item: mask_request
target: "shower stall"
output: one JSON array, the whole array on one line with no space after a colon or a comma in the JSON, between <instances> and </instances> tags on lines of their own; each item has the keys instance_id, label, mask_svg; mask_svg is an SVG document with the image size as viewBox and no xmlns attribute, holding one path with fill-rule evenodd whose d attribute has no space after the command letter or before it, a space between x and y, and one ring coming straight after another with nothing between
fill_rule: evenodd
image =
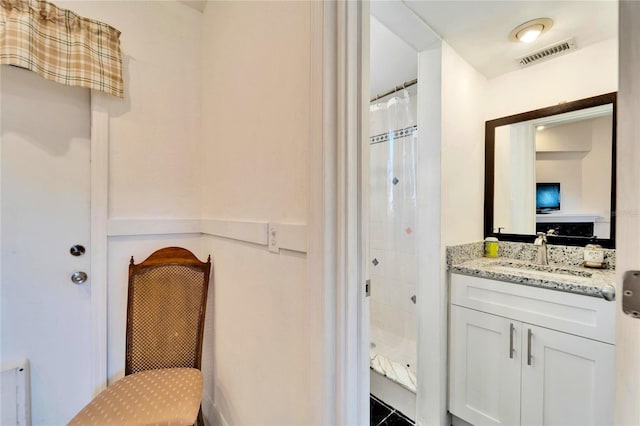
<instances>
[{"instance_id":1,"label":"shower stall","mask_svg":"<svg viewBox=\"0 0 640 426\"><path fill-rule=\"evenodd\" d=\"M415 80L386 95L372 101L370 107L370 259L371 290L370 344L371 394L411 417L415 416L415 400L417 363L416 340L417 336L416 297L417 280L416 239L416 181L417 105Z\"/></svg>"}]
</instances>

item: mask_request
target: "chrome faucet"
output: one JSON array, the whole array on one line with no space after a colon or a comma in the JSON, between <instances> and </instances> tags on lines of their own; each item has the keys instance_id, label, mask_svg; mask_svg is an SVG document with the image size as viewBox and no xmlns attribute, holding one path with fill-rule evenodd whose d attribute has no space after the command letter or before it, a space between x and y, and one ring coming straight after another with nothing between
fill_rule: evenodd
<instances>
[{"instance_id":1,"label":"chrome faucet","mask_svg":"<svg viewBox=\"0 0 640 426\"><path fill-rule=\"evenodd\" d=\"M536 240L534 241L534 245L538 246L537 263L543 265L548 265L547 250L547 239L546 234L542 232L538 232Z\"/></svg>"}]
</instances>

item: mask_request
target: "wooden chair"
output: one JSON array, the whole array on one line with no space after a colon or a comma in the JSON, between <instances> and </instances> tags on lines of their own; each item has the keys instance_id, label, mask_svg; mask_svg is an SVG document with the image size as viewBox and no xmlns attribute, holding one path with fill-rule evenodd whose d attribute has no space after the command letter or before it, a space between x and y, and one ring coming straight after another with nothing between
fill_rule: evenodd
<instances>
[{"instance_id":1,"label":"wooden chair","mask_svg":"<svg viewBox=\"0 0 640 426\"><path fill-rule=\"evenodd\" d=\"M72 420L68 425L95 424L153 424L190 425L197 421L199 425L204 424L200 407L202 390L201 361L205 312L211 266L210 255L207 262L201 262L188 250L176 247L168 247L155 252L144 261L136 265L132 256L129 267L125 368L125 377L101 393Z\"/></svg>"}]
</instances>

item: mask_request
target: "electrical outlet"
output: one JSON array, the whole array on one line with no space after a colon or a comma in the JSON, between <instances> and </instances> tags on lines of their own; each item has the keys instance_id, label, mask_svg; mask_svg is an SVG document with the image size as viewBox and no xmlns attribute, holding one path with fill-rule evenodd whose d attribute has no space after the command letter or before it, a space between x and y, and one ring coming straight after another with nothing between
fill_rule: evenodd
<instances>
[{"instance_id":1,"label":"electrical outlet","mask_svg":"<svg viewBox=\"0 0 640 426\"><path fill-rule=\"evenodd\" d=\"M268 248L270 252L276 253L280 253L280 248L278 234L278 225L269 223L268 228Z\"/></svg>"}]
</instances>

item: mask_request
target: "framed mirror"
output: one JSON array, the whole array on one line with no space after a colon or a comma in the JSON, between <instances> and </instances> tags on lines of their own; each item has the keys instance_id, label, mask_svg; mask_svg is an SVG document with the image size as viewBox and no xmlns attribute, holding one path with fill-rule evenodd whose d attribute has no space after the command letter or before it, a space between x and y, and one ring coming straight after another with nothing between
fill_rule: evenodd
<instances>
[{"instance_id":1,"label":"framed mirror","mask_svg":"<svg viewBox=\"0 0 640 426\"><path fill-rule=\"evenodd\" d=\"M616 128L616 92L602 95L487 121L485 127L485 186L484 223L485 237L494 236L504 241L533 242L537 232L545 232L550 244L582 246L594 242L608 248L615 248Z\"/></svg>"}]
</instances>

